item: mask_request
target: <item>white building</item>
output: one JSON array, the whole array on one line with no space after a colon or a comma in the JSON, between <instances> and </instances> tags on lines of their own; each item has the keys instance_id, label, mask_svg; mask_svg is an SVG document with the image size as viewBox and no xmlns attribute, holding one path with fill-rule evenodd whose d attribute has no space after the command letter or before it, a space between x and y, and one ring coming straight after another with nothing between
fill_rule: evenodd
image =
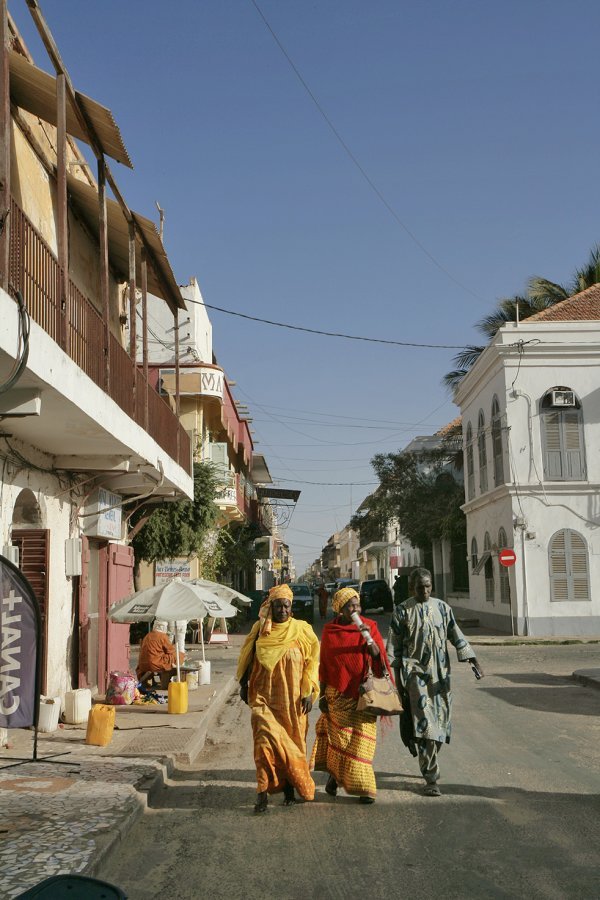
<instances>
[{"instance_id":1,"label":"white building","mask_svg":"<svg viewBox=\"0 0 600 900\"><path fill-rule=\"evenodd\" d=\"M520 323L503 326L457 389L456 401L461 408L464 440L467 537L470 559L470 593L463 612L476 615L485 624L516 634L545 635L587 635L600 633L600 284ZM517 563L512 569L499 565L498 553L503 547L514 548Z\"/></svg>"}]
</instances>

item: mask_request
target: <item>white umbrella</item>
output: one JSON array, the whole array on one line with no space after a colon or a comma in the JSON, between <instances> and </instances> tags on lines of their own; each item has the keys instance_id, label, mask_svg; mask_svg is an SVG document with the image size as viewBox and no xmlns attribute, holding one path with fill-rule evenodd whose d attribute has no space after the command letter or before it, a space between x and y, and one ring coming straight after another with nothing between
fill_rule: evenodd
<instances>
[{"instance_id":1,"label":"white umbrella","mask_svg":"<svg viewBox=\"0 0 600 900\"><path fill-rule=\"evenodd\" d=\"M212 592L217 596L231 603L235 600L245 605L250 605L252 601L249 597L228 586L204 579L193 579L191 583L204 587Z\"/></svg>"},{"instance_id":2,"label":"white umbrella","mask_svg":"<svg viewBox=\"0 0 600 900\"><path fill-rule=\"evenodd\" d=\"M151 621L156 618L169 621L187 619L202 619L207 615L222 618L234 617L238 610L205 586L176 578L163 584L138 591L128 598L114 605L109 612L111 620L122 623L128 623L140 621ZM176 654L179 681L179 654ZM204 660L204 644L202 635L202 655Z\"/></svg>"}]
</instances>

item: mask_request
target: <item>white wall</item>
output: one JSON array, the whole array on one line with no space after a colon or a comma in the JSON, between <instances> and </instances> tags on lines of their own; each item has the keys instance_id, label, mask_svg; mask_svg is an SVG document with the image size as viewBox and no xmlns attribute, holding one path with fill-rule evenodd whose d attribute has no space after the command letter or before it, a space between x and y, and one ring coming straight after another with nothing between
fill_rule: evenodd
<instances>
[{"instance_id":1,"label":"white wall","mask_svg":"<svg viewBox=\"0 0 600 900\"><path fill-rule=\"evenodd\" d=\"M203 362L212 363L212 327L196 278L191 278L189 285L181 286L181 294L187 302L187 309L178 311L180 351L180 363ZM175 342L174 317L164 300L148 294L148 352L150 362L156 364L175 362ZM137 355L138 362L142 362L142 339L140 315L142 306L138 302Z\"/></svg>"}]
</instances>

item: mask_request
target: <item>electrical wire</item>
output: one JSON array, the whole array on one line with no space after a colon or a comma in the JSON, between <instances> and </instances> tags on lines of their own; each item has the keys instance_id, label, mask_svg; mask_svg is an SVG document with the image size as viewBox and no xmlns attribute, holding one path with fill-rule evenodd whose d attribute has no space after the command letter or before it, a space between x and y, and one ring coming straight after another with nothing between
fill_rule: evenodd
<instances>
[{"instance_id":1,"label":"electrical wire","mask_svg":"<svg viewBox=\"0 0 600 900\"><path fill-rule=\"evenodd\" d=\"M284 478L277 478L277 482L295 482L299 484L304 484L324 486L372 486L377 485L381 482L375 481L377 482L326 482L308 481L296 479Z\"/></svg>"},{"instance_id":2,"label":"electrical wire","mask_svg":"<svg viewBox=\"0 0 600 900\"><path fill-rule=\"evenodd\" d=\"M24 371L27 364L29 353L30 317L25 305L21 292L17 290L15 293L15 298L18 305L19 319L19 330L16 359L6 381L0 387L0 394L4 393L12 389L20 379Z\"/></svg>"},{"instance_id":3,"label":"electrical wire","mask_svg":"<svg viewBox=\"0 0 600 900\"><path fill-rule=\"evenodd\" d=\"M374 338L343 333L327 331L270 320L231 310L204 302L189 299L185 302L191 302L222 313L260 323L291 330L335 338L404 347L415 348L461 350L467 350L466 345L455 345L401 341L379 338Z\"/></svg>"},{"instance_id":4,"label":"electrical wire","mask_svg":"<svg viewBox=\"0 0 600 900\"><path fill-rule=\"evenodd\" d=\"M477 300L485 300L461 282L447 269L436 258L416 236L400 217L392 205L385 197L360 162L333 123L295 64L267 19L256 0L250 0L279 48L303 87L343 150L375 194L397 223L430 261L454 283Z\"/></svg>"}]
</instances>

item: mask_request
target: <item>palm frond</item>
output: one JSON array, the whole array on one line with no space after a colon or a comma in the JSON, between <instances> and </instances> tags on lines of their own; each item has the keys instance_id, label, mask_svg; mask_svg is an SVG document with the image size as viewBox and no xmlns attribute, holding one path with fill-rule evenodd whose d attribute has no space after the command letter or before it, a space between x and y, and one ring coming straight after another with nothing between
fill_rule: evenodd
<instances>
[{"instance_id":1,"label":"palm frond","mask_svg":"<svg viewBox=\"0 0 600 900\"><path fill-rule=\"evenodd\" d=\"M568 289L561 285L539 276L534 276L528 280L527 291L527 296L530 302L536 306L536 311L540 311L549 307L568 298L571 293Z\"/></svg>"}]
</instances>

